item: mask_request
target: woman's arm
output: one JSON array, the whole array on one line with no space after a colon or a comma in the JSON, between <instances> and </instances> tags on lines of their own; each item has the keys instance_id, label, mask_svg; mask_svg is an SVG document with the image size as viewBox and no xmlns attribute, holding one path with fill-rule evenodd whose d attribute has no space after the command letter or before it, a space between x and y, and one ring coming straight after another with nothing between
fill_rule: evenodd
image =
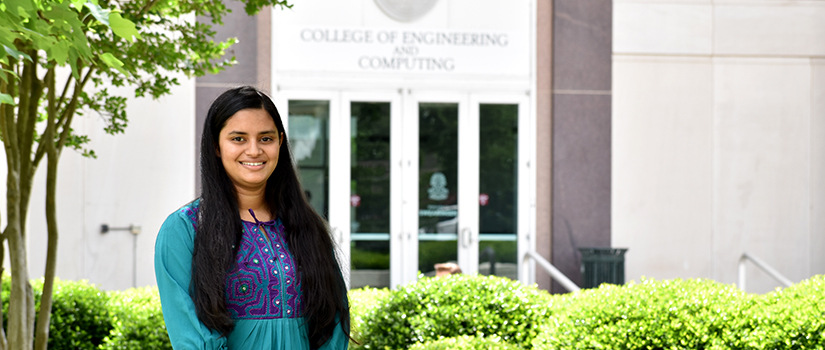
<instances>
[{"instance_id":1,"label":"woman's arm","mask_svg":"<svg viewBox=\"0 0 825 350\"><path fill-rule=\"evenodd\" d=\"M191 222L182 212L178 211L170 215L163 224L156 239L154 260L156 277L161 301L164 320L173 348L178 349L226 349L226 337L221 337L219 333L212 331L200 322L197 316L195 306L189 293L189 288L191 277L191 267L195 232Z\"/></svg>"}]
</instances>

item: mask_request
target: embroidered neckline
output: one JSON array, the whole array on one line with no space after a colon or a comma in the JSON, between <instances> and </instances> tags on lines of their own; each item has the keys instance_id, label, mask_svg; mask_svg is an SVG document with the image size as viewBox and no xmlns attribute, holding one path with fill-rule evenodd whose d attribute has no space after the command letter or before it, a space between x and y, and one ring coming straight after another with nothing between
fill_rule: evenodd
<instances>
[{"instance_id":1,"label":"embroidered neckline","mask_svg":"<svg viewBox=\"0 0 825 350\"><path fill-rule=\"evenodd\" d=\"M253 210L252 209L248 209L249 212L255 221L254 222L246 221L245 222L253 223L256 225L266 225L271 226L276 225L278 220L277 218L267 221L260 221L256 216Z\"/></svg>"}]
</instances>

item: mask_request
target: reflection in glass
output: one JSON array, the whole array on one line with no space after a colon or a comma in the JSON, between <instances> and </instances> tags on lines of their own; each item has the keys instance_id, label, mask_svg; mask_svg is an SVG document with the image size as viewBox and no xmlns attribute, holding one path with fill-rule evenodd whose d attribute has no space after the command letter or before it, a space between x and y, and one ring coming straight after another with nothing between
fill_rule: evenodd
<instances>
[{"instance_id":1,"label":"reflection in glass","mask_svg":"<svg viewBox=\"0 0 825 350\"><path fill-rule=\"evenodd\" d=\"M458 136L458 105L453 103L420 103L419 108L419 235L419 271L432 275L435 263L453 262L457 261L457 230Z\"/></svg>"},{"instance_id":2,"label":"reflection in glass","mask_svg":"<svg viewBox=\"0 0 825 350\"><path fill-rule=\"evenodd\" d=\"M351 191L350 195L351 215L351 288L359 288L367 285L377 288L389 286L390 177L390 103L354 102L351 105Z\"/></svg>"},{"instance_id":3,"label":"reflection in glass","mask_svg":"<svg viewBox=\"0 0 825 350\"><path fill-rule=\"evenodd\" d=\"M493 274L513 279L517 279L517 226L518 210L517 205L518 147L518 105L506 104L481 104L479 108L480 138L479 218L480 241L479 248L479 273L487 275Z\"/></svg>"},{"instance_id":4,"label":"reflection in glass","mask_svg":"<svg viewBox=\"0 0 825 350\"><path fill-rule=\"evenodd\" d=\"M329 165L328 152L329 132L328 128L329 122L329 101L295 100L289 100L288 138L299 173L299 178L309 200L314 209L325 218L328 218L328 197L327 192L329 181Z\"/></svg>"}]
</instances>

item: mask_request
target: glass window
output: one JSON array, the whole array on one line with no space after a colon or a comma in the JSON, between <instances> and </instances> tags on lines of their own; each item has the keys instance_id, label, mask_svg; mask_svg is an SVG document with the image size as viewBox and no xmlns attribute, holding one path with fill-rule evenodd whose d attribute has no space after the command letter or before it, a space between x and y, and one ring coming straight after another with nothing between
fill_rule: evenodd
<instances>
[{"instance_id":1,"label":"glass window","mask_svg":"<svg viewBox=\"0 0 825 350\"><path fill-rule=\"evenodd\" d=\"M327 190L329 185L329 161L328 157L329 133L328 129L330 112L329 101L297 100L289 100L289 107L288 137L295 162L299 172L298 176L309 200L314 209L325 218L328 218L329 207Z\"/></svg>"},{"instance_id":2,"label":"glass window","mask_svg":"<svg viewBox=\"0 0 825 350\"><path fill-rule=\"evenodd\" d=\"M419 271L428 274L434 274L434 264L457 261L458 172L458 105L454 103L420 103L419 108L419 258Z\"/></svg>"},{"instance_id":3,"label":"glass window","mask_svg":"<svg viewBox=\"0 0 825 350\"><path fill-rule=\"evenodd\" d=\"M518 185L518 104L481 104L479 108L480 137L479 162L480 169L479 188L479 273L487 275L492 274L517 280L517 235L518 209L517 205Z\"/></svg>"},{"instance_id":4,"label":"glass window","mask_svg":"<svg viewBox=\"0 0 825 350\"><path fill-rule=\"evenodd\" d=\"M351 190L350 194L351 216L351 288L358 288L368 286L379 288L389 286L390 233L390 103L360 102L352 102L351 107Z\"/></svg>"}]
</instances>

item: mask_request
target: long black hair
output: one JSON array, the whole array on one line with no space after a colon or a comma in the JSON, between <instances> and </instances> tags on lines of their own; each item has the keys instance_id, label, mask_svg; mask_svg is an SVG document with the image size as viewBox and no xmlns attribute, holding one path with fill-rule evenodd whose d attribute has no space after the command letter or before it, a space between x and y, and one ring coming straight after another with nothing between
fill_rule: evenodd
<instances>
[{"instance_id":1,"label":"long black hair","mask_svg":"<svg viewBox=\"0 0 825 350\"><path fill-rule=\"evenodd\" d=\"M219 133L229 118L242 109L264 109L272 117L279 132L283 134L277 166L265 185L265 199L270 209L279 216L285 227L285 239L295 259L300 278L303 303L302 315L307 323L308 337L312 348L319 347L329 340L338 322L349 338L349 311L345 284L334 252L335 248L327 224L307 202L294 167L288 141L280 115L269 97L253 87L245 86L226 91L213 102L206 117L201 143L201 169L202 191L192 263L192 277L193 299L199 319L208 327L226 336L235 326L225 304L225 278L234 263L243 229L235 188L227 174L217 153Z\"/></svg>"}]
</instances>

